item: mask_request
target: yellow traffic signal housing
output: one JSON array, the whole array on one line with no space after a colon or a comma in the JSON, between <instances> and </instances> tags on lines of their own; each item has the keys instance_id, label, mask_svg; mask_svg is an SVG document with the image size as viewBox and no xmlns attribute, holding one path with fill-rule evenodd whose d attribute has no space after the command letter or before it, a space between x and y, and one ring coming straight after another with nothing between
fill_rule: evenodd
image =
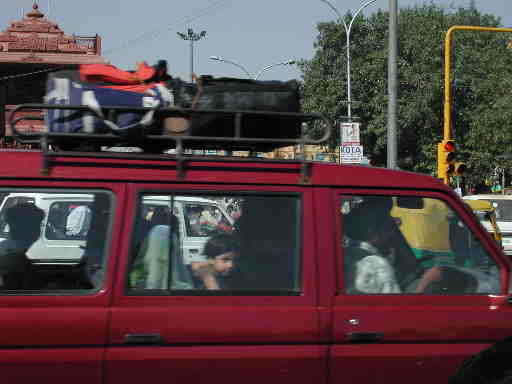
<instances>
[{"instance_id":1,"label":"yellow traffic signal housing","mask_svg":"<svg viewBox=\"0 0 512 384\"><path fill-rule=\"evenodd\" d=\"M465 163L456 161L455 144L453 140L444 140L438 144L438 178L441 178L445 184L449 184L449 177L454 176L462 176L466 172L467 168Z\"/></svg>"},{"instance_id":2,"label":"yellow traffic signal housing","mask_svg":"<svg viewBox=\"0 0 512 384\"><path fill-rule=\"evenodd\" d=\"M438 178L443 179L444 184L448 184L448 180L455 170L454 162L455 158L455 145L453 141L449 140L444 140L438 144L437 164L438 166Z\"/></svg>"}]
</instances>

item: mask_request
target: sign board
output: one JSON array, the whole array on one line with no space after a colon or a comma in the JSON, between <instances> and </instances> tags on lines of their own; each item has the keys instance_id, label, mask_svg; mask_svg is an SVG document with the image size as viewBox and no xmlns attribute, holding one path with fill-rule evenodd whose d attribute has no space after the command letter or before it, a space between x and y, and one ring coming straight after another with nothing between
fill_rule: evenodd
<instances>
[{"instance_id":1,"label":"sign board","mask_svg":"<svg viewBox=\"0 0 512 384\"><path fill-rule=\"evenodd\" d=\"M341 141L341 145L360 145L360 123L340 123Z\"/></svg>"},{"instance_id":2,"label":"sign board","mask_svg":"<svg viewBox=\"0 0 512 384\"><path fill-rule=\"evenodd\" d=\"M363 159L363 146L361 145L343 145L341 146L340 147L340 154L341 162L344 163L361 163Z\"/></svg>"}]
</instances>

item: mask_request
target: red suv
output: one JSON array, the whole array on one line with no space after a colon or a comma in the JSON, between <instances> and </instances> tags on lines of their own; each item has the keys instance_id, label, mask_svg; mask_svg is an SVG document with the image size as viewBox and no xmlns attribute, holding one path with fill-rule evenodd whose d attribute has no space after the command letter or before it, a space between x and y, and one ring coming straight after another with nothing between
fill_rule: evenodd
<instances>
[{"instance_id":1,"label":"red suv","mask_svg":"<svg viewBox=\"0 0 512 384\"><path fill-rule=\"evenodd\" d=\"M49 150L43 140L41 150L4 150L0 152L0 195L39 194L87 198L87 207L78 212L73 204L51 200L54 205L38 209L35 200L12 203L0 218L7 225L7 238L0 243L0 370L4 383L92 384L174 382L182 384L203 382L220 383L442 383L454 374L463 360L512 334L512 313L509 302L510 262L454 191L430 176L386 169L307 161L213 156L99 152L61 152ZM393 205L419 211L431 199L441 207L438 223L421 223L421 236L435 235L440 228L450 228L450 251L415 249L401 231L401 222L389 214ZM32 258L29 249L50 219L56 230L50 234L59 240L59 257ZM202 249L185 250L183 238L199 238ZM219 209L199 209L204 202L214 202ZM66 259L61 255L66 246L74 256ZM194 205L185 214L183 200Z\"/></svg>"}]
</instances>

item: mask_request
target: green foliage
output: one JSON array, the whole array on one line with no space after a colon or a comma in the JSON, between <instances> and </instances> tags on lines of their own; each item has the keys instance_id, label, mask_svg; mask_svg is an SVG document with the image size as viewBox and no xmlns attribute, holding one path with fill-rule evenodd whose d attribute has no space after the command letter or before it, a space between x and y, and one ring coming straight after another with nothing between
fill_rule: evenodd
<instances>
[{"instance_id":1,"label":"green foliage","mask_svg":"<svg viewBox=\"0 0 512 384\"><path fill-rule=\"evenodd\" d=\"M398 21L399 50L398 67L399 84L398 97L398 159L400 168L436 175L436 144L443 138L444 75L444 45L446 33L452 25L471 25L500 27L500 20L496 16L481 14L474 8L450 11L431 3L413 7L400 9ZM504 157L512 146L512 131L509 126L512 119L512 75L512 51L506 44L512 37L509 33L458 31L453 34L452 78L453 110L452 114L453 132L461 156L471 169L469 180L475 183L490 173L498 165L504 165ZM382 164L386 162L387 92L388 12L379 11L369 16L359 15L353 24L350 37L351 61L352 114L362 123L361 140L367 154ZM346 37L343 25L332 22L318 24L318 36L315 45L316 53L312 60L299 62L303 75L304 110L323 113L332 121L344 121L347 114ZM334 148L340 138L334 137L329 145ZM347 26L353 15L346 13Z\"/></svg>"}]
</instances>

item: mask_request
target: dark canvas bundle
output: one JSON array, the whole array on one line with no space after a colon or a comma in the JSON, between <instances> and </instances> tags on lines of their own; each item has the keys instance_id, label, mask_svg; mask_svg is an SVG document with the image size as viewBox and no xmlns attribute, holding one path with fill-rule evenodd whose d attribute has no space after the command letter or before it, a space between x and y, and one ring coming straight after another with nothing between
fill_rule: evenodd
<instances>
[{"instance_id":1,"label":"dark canvas bundle","mask_svg":"<svg viewBox=\"0 0 512 384\"><path fill-rule=\"evenodd\" d=\"M147 134L229 137L235 137L235 114L223 112L241 111L240 138L295 139L300 137L302 121L300 117L280 114L300 112L299 84L295 81L261 81L231 78L215 78L211 76L203 76L192 83L170 78L165 61L160 61L155 67L141 62L136 71L123 71L113 66L101 64L80 65L76 70L63 70L52 73L48 76L45 103L51 105L87 106L89 110L57 109L48 109L45 118L49 132L60 133L114 133L122 136L124 141L137 144ZM147 108L143 110L119 110L105 117L106 107L122 107ZM187 108L198 112L183 112L178 115L164 110L170 107ZM148 145L149 150L160 151L161 147ZM242 143L239 148L248 148ZM270 113L258 114L253 111ZM257 147L251 144L251 150Z\"/></svg>"},{"instance_id":2,"label":"dark canvas bundle","mask_svg":"<svg viewBox=\"0 0 512 384\"><path fill-rule=\"evenodd\" d=\"M198 84L182 82L178 78L171 81L176 105L185 108L192 108L198 110L231 110L254 111L289 112L300 112L300 98L298 85L297 81L261 81L232 78L214 78L210 76L203 76L198 80ZM243 115L241 127L241 136L249 138L299 138L301 130L301 121L294 117L282 116L248 115ZM234 133L234 115L206 114L194 114L191 119L188 134L198 136L215 136L232 137Z\"/></svg>"},{"instance_id":3,"label":"dark canvas bundle","mask_svg":"<svg viewBox=\"0 0 512 384\"><path fill-rule=\"evenodd\" d=\"M54 72L48 76L45 99L45 103L51 105L83 105L89 107L90 111L65 110L61 109L48 109L45 118L49 132L68 133L114 133L125 135L138 131L152 128L159 122L155 121L156 110L160 108L166 108L172 105L172 95L168 89L157 76L158 72L157 68L150 67L144 64L139 65L138 70L133 72L122 71L112 66L96 64L80 66L78 70L66 70ZM117 113L113 120L103 114L100 106L146 107L151 109L147 111L129 111Z\"/></svg>"}]
</instances>

